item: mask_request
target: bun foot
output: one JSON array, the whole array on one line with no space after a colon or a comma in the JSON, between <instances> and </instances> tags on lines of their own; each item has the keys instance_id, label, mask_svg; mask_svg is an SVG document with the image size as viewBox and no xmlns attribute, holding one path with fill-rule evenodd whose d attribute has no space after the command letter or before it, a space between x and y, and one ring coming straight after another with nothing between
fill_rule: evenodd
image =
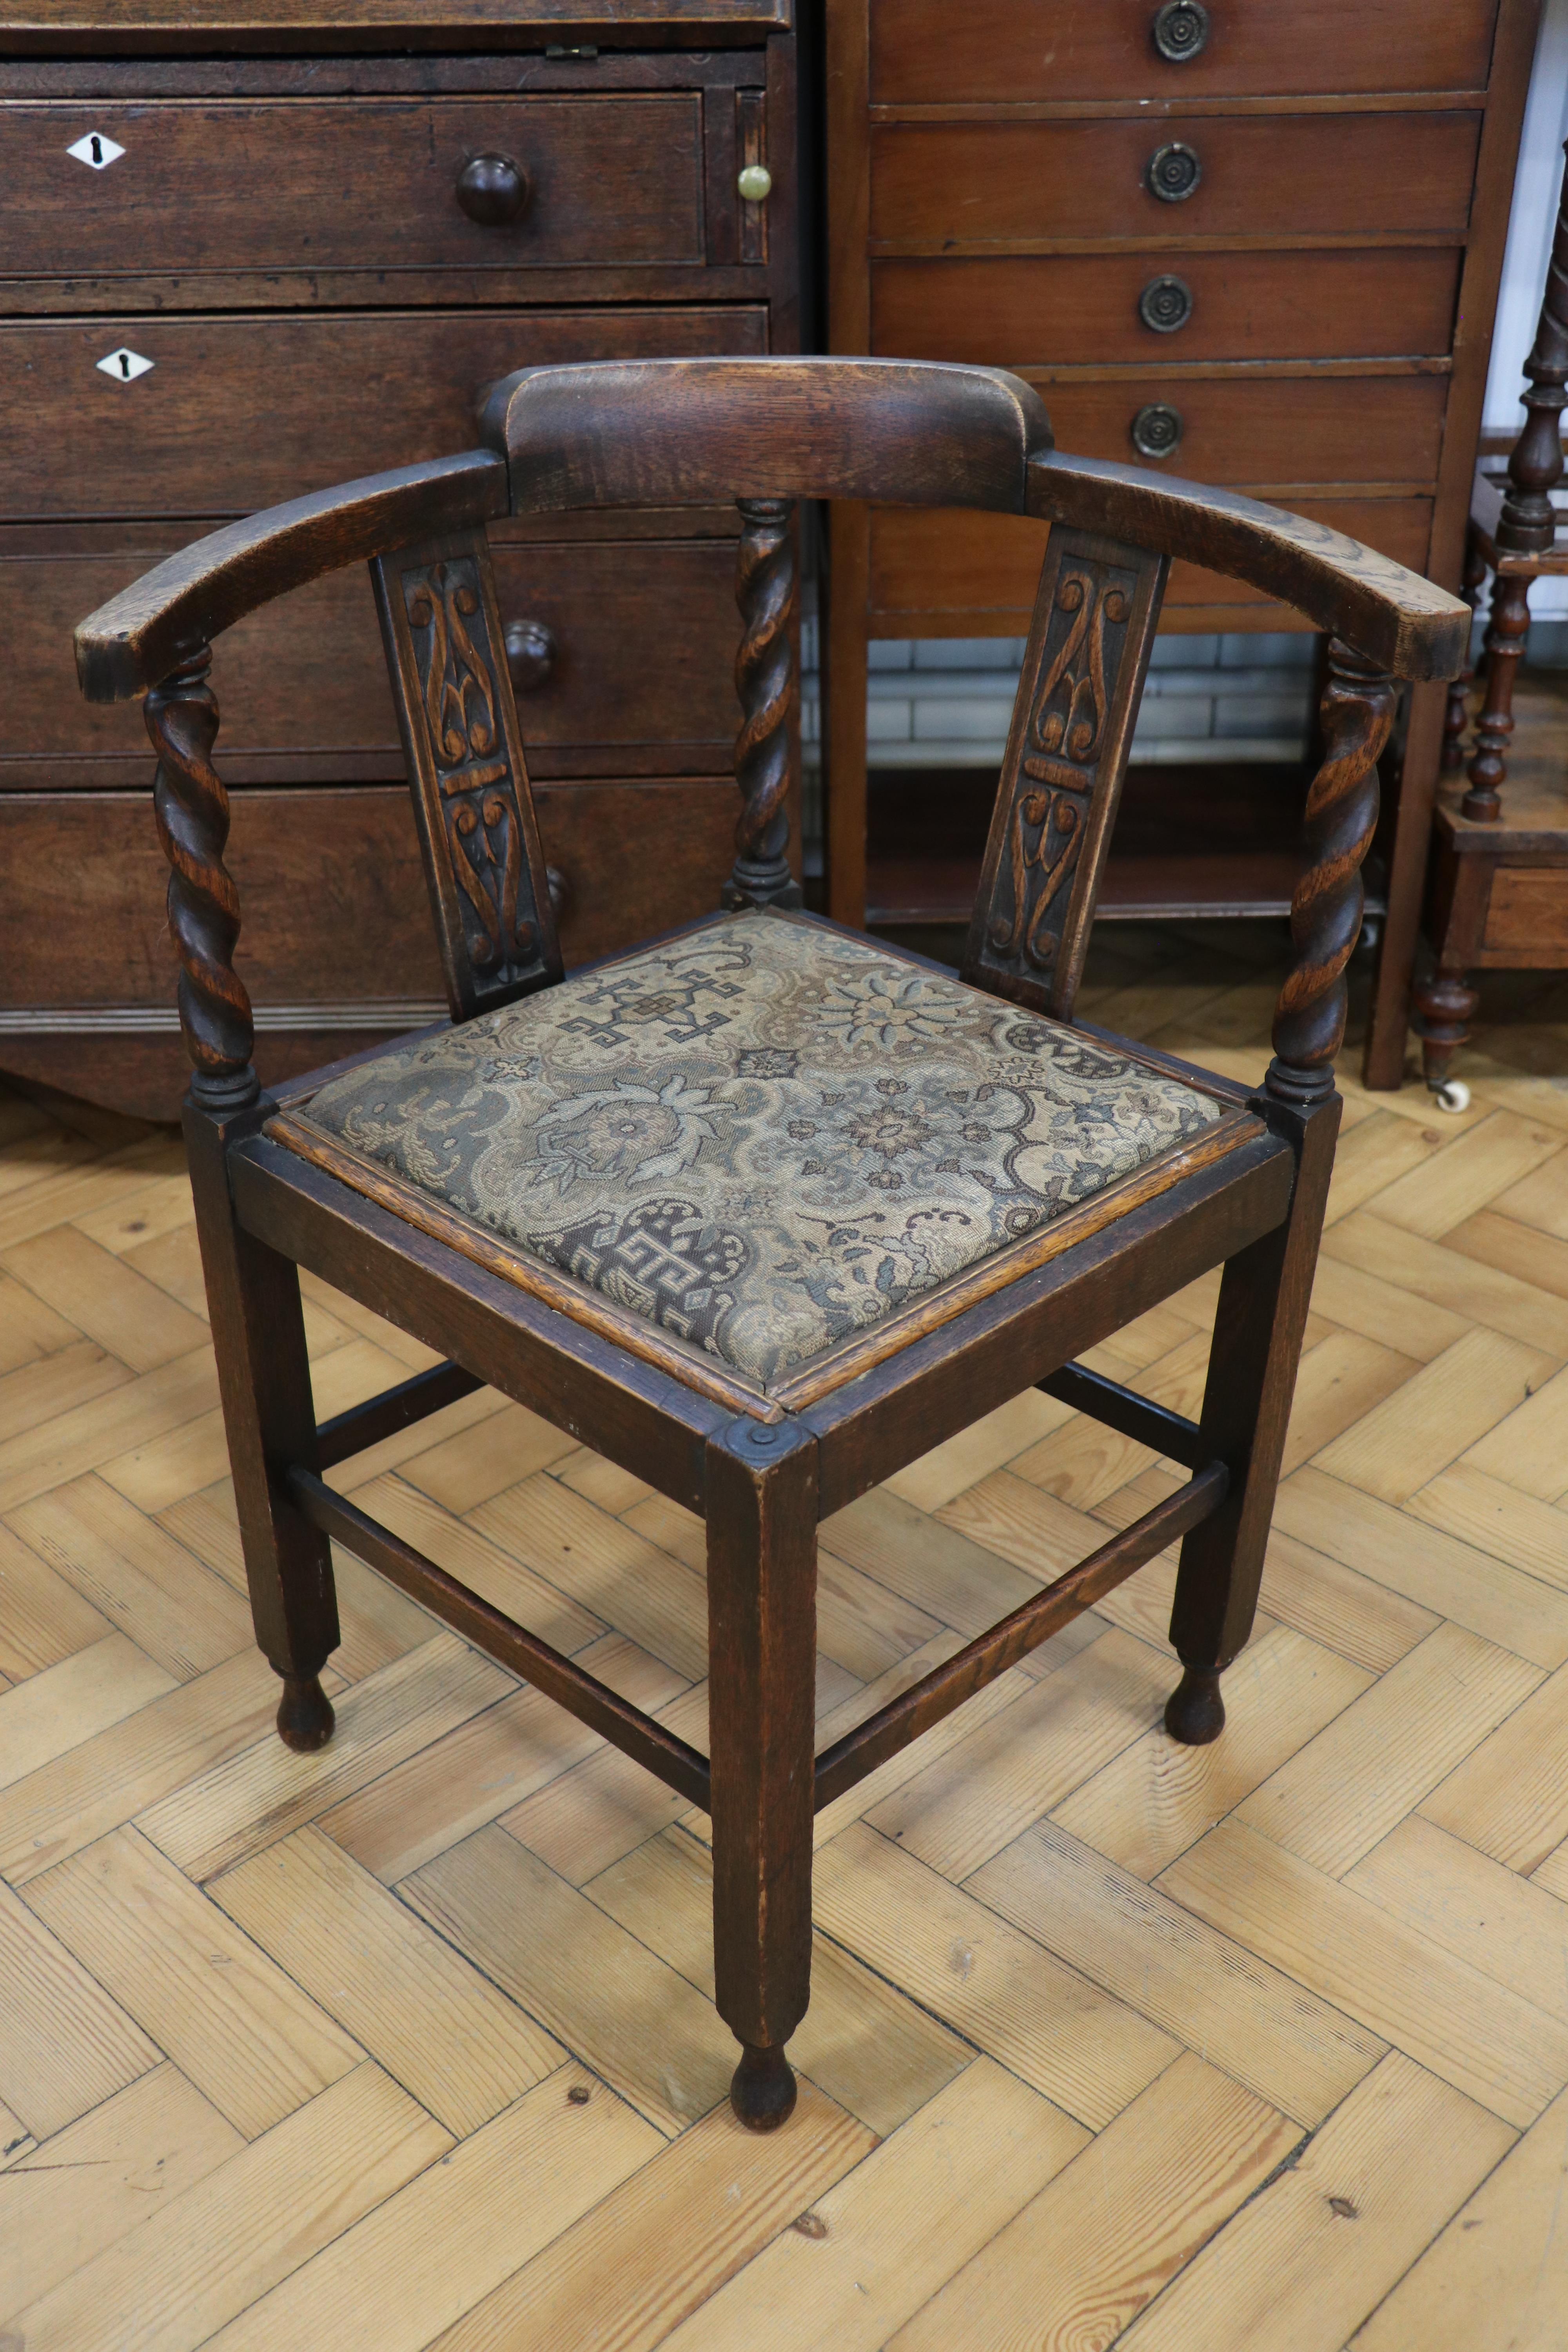
<instances>
[{"instance_id":1,"label":"bun foot","mask_svg":"<svg viewBox=\"0 0 1568 2352\"><path fill-rule=\"evenodd\" d=\"M797 2095L796 2081L782 2046L762 2047L742 2044L742 2056L731 2083L731 2104L737 2117L749 2130L766 2132L778 2128L793 2112Z\"/></svg>"},{"instance_id":2,"label":"bun foot","mask_svg":"<svg viewBox=\"0 0 1568 2352\"><path fill-rule=\"evenodd\" d=\"M324 1747L331 1738L335 1721L333 1709L317 1676L283 1676L283 1692L276 1717L278 1730L285 1744L298 1752L312 1752Z\"/></svg>"},{"instance_id":3,"label":"bun foot","mask_svg":"<svg viewBox=\"0 0 1568 2352\"><path fill-rule=\"evenodd\" d=\"M1186 1745L1206 1745L1219 1737L1226 1717L1218 1673L1187 1668L1167 1704L1164 1715L1165 1728L1173 1738Z\"/></svg>"}]
</instances>

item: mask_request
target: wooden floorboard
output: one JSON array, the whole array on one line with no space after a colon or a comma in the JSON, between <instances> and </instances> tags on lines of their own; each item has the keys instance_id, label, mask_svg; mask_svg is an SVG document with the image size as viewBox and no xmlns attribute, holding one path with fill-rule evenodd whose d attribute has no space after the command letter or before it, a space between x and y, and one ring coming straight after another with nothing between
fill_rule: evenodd
<instances>
[{"instance_id":1,"label":"wooden floorboard","mask_svg":"<svg viewBox=\"0 0 1568 2352\"><path fill-rule=\"evenodd\" d=\"M713 2009L707 1821L358 1565L342 1560L333 1742L299 1758L271 1733L277 1682L254 1650L179 1140L48 1097L0 1096L0 2342L33 2352L1427 2352L1568 2346L1568 983L1506 974L1489 982L1462 1117L1360 1089L1346 1054L1346 1120L1255 1639L1226 1676L1227 1731L1201 1750L1168 1739L1170 1553L818 1817L813 2005L794 2042L803 2096L776 2138L743 2135L724 2099L734 2047ZM535 1415L483 1391L334 1471L332 1483L695 1745L706 1739L704 1556L698 1521ZM1030 1391L833 1517L822 1535L818 1737L837 1737L1173 1489L1171 1465ZM1245 1079L1262 1070L1278 933L1210 926L1100 934L1086 1013ZM1208 1275L1092 1352L1091 1363L1181 1412L1198 1409L1217 1283ZM321 1412L341 1410L431 1360L406 1335L311 1280L305 1312Z\"/></svg>"}]
</instances>

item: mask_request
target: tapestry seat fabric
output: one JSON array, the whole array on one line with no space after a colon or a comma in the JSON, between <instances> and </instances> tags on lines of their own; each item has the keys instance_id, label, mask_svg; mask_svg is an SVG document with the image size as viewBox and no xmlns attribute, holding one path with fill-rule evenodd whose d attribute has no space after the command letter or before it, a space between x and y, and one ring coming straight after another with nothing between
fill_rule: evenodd
<instances>
[{"instance_id":1,"label":"tapestry seat fabric","mask_svg":"<svg viewBox=\"0 0 1568 2352\"><path fill-rule=\"evenodd\" d=\"M327 1084L295 1118L553 1267L714 1356L761 1386L1038 1229L1217 1120L1221 1105L1171 1076L855 936L778 913L746 911L641 950L448 1031L392 1049Z\"/></svg>"}]
</instances>

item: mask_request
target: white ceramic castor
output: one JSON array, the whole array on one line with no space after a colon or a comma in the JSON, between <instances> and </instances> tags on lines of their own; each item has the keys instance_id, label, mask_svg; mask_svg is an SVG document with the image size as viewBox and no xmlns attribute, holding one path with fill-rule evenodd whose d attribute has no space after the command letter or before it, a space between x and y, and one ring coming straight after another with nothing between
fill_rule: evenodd
<instances>
[{"instance_id":1,"label":"white ceramic castor","mask_svg":"<svg viewBox=\"0 0 1568 2352\"><path fill-rule=\"evenodd\" d=\"M1432 1088L1433 1097L1437 1108L1447 1114L1460 1115L1469 1108L1472 1095L1468 1085L1460 1079L1450 1079Z\"/></svg>"}]
</instances>

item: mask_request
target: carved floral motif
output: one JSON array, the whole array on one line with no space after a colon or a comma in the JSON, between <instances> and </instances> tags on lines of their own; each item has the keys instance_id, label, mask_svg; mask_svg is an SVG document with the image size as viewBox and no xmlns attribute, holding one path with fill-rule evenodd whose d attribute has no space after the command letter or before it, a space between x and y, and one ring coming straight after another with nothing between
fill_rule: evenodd
<instances>
[{"instance_id":1,"label":"carved floral motif","mask_svg":"<svg viewBox=\"0 0 1568 2352\"><path fill-rule=\"evenodd\" d=\"M1128 580L1074 560L1064 566L1057 583L1049 621L1035 671L1019 771L1003 780L1012 797L1004 856L986 929L988 955L1043 973L1051 971L1063 929L1071 883L1087 833L1131 603Z\"/></svg>"},{"instance_id":2,"label":"carved floral motif","mask_svg":"<svg viewBox=\"0 0 1568 2352\"><path fill-rule=\"evenodd\" d=\"M522 898L525 856L516 794L498 712L497 687L485 639L484 613L474 558L446 560L404 574L403 588L417 666L424 714L436 766L450 867L462 897L465 940L474 971L489 983L509 983L537 965L540 952L536 929Z\"/></svg>"}]
</instances>

